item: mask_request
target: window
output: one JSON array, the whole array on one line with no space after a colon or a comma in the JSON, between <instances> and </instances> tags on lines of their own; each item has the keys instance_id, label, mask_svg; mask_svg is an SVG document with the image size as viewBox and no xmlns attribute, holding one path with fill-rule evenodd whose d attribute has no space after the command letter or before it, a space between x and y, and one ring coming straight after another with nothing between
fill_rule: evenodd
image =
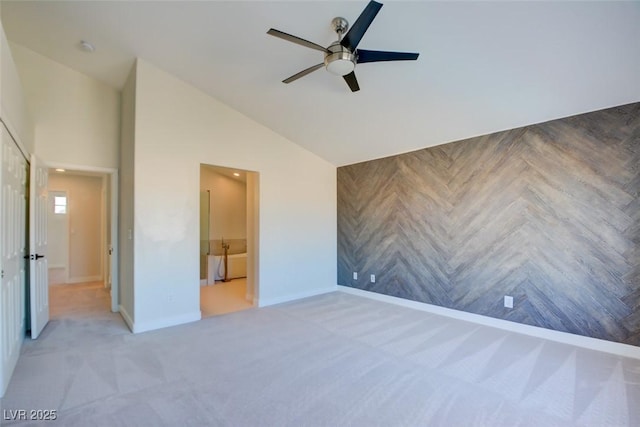
<instances>
[{"instance_id":1,"label":"window","mask_svg":"<svg viewBox=\"0 0 640 427\"><path fill-rule=\"evenodd\" d=\"M66 214L67 212L67 197L65 196L55 196L54 199L54 213L57 214Z\"/></svg>"}]
</instances>

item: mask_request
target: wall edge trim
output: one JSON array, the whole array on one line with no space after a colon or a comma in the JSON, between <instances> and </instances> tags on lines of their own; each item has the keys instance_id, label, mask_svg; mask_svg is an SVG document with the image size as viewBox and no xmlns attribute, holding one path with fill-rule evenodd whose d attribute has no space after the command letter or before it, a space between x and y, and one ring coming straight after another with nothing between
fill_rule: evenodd
<instances>
[{"instance_id":1,"label":"wall edge trim","mask_svg":"<svg viewBox=\"0 0 640 427\"><path fill-rule=\"evenodd\" d=\"M131 317L127 311L121 303L119 306L119 312L121 316L131 332L135 331L134 330L134 323Z\"/></svg>"},{"instance_id":2,"label":"wall edge trim","mask_svg":"<svg viewBox=\"0 0 640 427\"><path fill-rule=\"evenodd\" d=\"M438 306L430 304L363 290L341 285L337 285L338 291L371 299L452 318L530 336L612 354L619 356L640 359L640 347L589 337L514 322Z\"/></svg>"},{"instance_id":3,"label":"wall edge trim","mask_svg":"<svg viewBox=\"0 0 640 427\"><path fill-rule=\"evenodd\" d=\"M263 298L259 298L257 306L260 307L265 307L282 303L296 300L319 295L334 292L339 289L336 288L337 285L327 287L313 290L294 294L290 294L278 297L265 299Z\"/></svg>"},{"instance_id":4,"label":"wall edge trim","mask_svg":"<svg viewBox=\"0 0 640 427\"><path fill-rule=\"evenodd\" d=\"M150 321L133 323L132 332L135 334L150 331L197 321L201 320L202 316L200 310L198 310L193 312Z\"/></svg>"}]
</instances>

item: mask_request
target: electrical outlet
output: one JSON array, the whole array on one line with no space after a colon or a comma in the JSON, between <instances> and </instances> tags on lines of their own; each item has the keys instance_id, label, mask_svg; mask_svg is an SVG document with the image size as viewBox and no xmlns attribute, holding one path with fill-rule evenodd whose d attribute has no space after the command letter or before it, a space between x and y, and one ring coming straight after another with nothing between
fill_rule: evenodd
<instances>
[{"instance_id":1,"label":"electrical outlet","mask_svg":"<svg viewBox=\"0 0 640 427\"><path fill-rule=\"evenodd\" d=\"M511 296L504 296L504 307L509 308L513 308L513 297Z\"/></svg>"},{"instance_id":2,"label":"electrical outlet","mask_svg":"<svg viewBox=\"0 0 640 427\"><path fill-rule=\"evenodd\" d=\"M371 283L375 283L376 280L375 275L376 274L372 274L371 273L370 278Z\"/></svg>"},{"instance_id":3,"label":"electrical outlet","mask_svg":"<svg viewBox=\"0 0 640 427\"><path fill-rule=\"evenodd\" d=\"M357 272L353 272L353 280L357 280L358 278L358 274Z\"/></svg>"},{"instance_id":4,"label":"electrical outlet","mask_svg":"<svg viewBox=\"0 0 640 427\"><path fill-rule=\"evenodd\" d=\"M169 302L173 302L174 298L174 294L172 293L168 293L167 296L167 301Z\"/></svg>"}]
</instances>

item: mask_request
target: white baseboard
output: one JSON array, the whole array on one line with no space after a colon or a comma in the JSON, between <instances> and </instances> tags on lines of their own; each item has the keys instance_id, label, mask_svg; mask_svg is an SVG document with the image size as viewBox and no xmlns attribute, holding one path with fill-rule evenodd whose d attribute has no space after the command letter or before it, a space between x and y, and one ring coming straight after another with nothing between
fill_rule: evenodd
<instances>
[{"instance_id":1,"label":"white baseboard","mask_svg":"<svg viewBox=\"0 0 640 427\"><path fill-rule=\"evenodd\" d=\"M309 297L327 293L334 292L337 290L336 286L328 287L309 291L272 298L262 299L264 298L259 298L257 306L262 307L278 304L295 300Z\"/></svg>"},{"instance_id":2,"label":"white baseboard","mask_svg":"<svg viewBox=\"0 0 640 427\"><path fill-rule=\"evenodd\" d=\"M339 291L372 299L461 320L540 338L625 357L640 359L640 347L593 338L514 322L437 306L429 304L386 295L349 287L337 285Z\"/></svg>"},{"instance_id":3,"label":"white baseboard","mask_svg":"<svg viewBox=\"0 0 640 427\"><path fill-rule=\"evenodd\" d=\"M91 282L103 281L103 276L99 275L97 276L93 276L75 277L73 278L69 277L66 282L68 284L84 283Z\"/></svg>"},{"instance_id":4,"label":"white baseboard","mask_svg":"<svg viewBox=\"0 0 640 427\"><path fill-rule=\"evenodd\" d=\"M121 305L119 305L119 312L121 316L127 325L131 332L135 331L134 330L134 323L131 317L125 308Z\"/></svg>"},{"instance_id":5,"label":"white baseboard","mask_svg":"<svg viewBox=\"0 0 640 427\"><path fill-rule=\"evenodd\" d=\"M132 330L133 333L140 333L154 330L169 327L201 320L202 315L199 309L198 311L181 315L145 322L134 322Z\"/></svg>"},{"instance_id":6,"label":"white baseboard","mask_svg":"<svg viewBox=\"0 0 640 427\"><path fill-rule=\"evenodd\" d=\"M200 282L200 286L207 286L208 284L208 280L206 279L201 279Z\"/></svg>"}]
</instances>

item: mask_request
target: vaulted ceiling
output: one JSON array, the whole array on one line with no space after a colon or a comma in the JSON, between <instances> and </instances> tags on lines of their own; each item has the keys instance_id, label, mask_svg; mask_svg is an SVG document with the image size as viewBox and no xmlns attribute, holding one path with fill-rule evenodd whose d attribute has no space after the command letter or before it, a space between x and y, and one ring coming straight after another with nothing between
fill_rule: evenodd
<instances>
[{"instance_id":1,"label":"vaulted ceiling","mask_svg":"<svg viewBox=\"0 0 640 427\"><path fill-rule=\"evenodd\" d=\"M355 70L362 90L352 94L343 80L321 69L286 86L281 80L322 60L322 53L265 34L272 27L327 47L336 37L329 23L339 15L353 23L368 2L364 1L229 1L142 1L1 1L2 22L8 39L119 89L136 57L143 58L338 166L386 156L430 146L640 100L640 2L430 2L380 0L385 4L358 47L364 49L420 52L418 61L359 64ZM90 41L97 49L90 55L78 48L80 40Z\"/></svg>"}]
</instances>

